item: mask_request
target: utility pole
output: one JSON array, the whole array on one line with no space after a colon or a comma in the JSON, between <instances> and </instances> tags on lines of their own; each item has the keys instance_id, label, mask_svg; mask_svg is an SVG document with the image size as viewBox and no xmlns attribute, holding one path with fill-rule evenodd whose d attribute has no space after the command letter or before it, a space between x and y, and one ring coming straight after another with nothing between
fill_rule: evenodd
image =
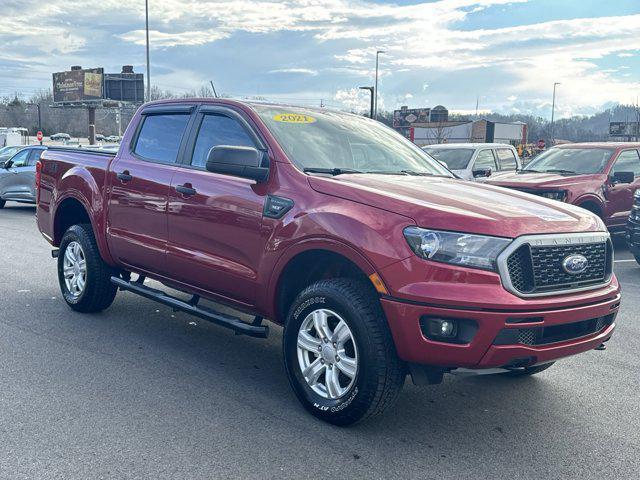
<instances>
[{"instance_id":1,"label":"utility pole","mask_svg":"<svg viewBox=\"0 0 640 480\"><path fill-rule=\"evenodd\" d=\"M149 15L148 0L145 0L145 19L146 41L146 59L147 81L147 101L151 101L151 94L150 71L150 56L149 49L150 51L149 36Z\"/></svg>"},{"instance_id":2,"label":"utility pole","mask_svg":"<svg viewBox=\"0 0 640 480\"><path fill-rule=\"evenodd\" d=\"M477 95L476 100L475 115L477 118L479 106L479 95Z\"/></svg>"},{"instance_id":3,"label":"utility pole","mask_svg":"<svg viewBox=\"0 0 640 480\"><path fill-rule=\"evenodd\" d=\"M558 82L554 82L553 89L552 111L551 120L551 145L552 147L555 143L554 130L554 119L555 107L556 91L556 87L561 84Z\"/></svg>"},{"instance_id":4,"label":"utility pole","mask_svg":"<svg viewBox=\"0 0 640 480\"><path fill-rule=\"evenodd\" d=\"M375 96L373 113L372 117L373 119L375 115L375 119L377 120L378 116L378 83L379 61L379 55L386 52L378 49L376 52L375 75L375 90L374 94Z\"/></svg>"},{"instance_id":5,"label":"utility pole","mask_svg":"<svg viewBox=\"0 0 640 480\"><path fill-rule=\"evenodd\" d=\"M374 95L375 87L369 86L362 86L358 88L364 90L369 90L370 92L370 118L374 118L375 113L374 112Z\"/></svg>"}]
</instances>

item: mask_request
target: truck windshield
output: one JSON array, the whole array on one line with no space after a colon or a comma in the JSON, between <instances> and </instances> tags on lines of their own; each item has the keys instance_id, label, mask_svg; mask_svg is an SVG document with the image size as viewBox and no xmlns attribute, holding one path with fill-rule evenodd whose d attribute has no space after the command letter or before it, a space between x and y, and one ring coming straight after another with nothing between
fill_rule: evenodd
<instances>
[{"instance_id":1,"label":"truck windshield","mask_svg":"<svg viewBox=\"0 0 640 480\"><path fill-rule=\"evenodd\" d=\"M606 148L552 148L536 158L522 170L523 173L530 172L544 172L566 174L594 174L602 172L615 150Z\"/></svg>"},{"instance_id":2,"label":"truck windshield","mask_svg":"<svg viewBox=\"0 0 640 480\"><path fill-rule=\"evenodd\" d=\"M474 149L462 149L429 147L425 147L424 150L435 159L446 164L450 170L465 170L474 152Z\"/></svg>"},{"instance_id":3,"label":"truck windshield","mask_svg":"<svg viewBox=\"0 0 640 480\"><path fill-rule=\"evenodd\" d=\"M254 104L252 106L275 137L289 158L302 170L336 174L345 173L373 173L430 175L452 177L451 173L419 148L399 134L380 123L367 118L349 114L288 107Z\"/></svg>"}]
</instances>

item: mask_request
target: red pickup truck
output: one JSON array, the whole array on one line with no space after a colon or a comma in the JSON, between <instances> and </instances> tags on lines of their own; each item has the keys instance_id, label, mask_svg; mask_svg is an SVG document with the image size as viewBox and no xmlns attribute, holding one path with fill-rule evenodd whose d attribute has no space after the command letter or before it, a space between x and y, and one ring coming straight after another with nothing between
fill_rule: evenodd
<instances>
[{"instance_id":1,"label":"red pickup truck","mask_svg":"<svg viewBox=\"0 0 640 480\"><path fill-rule=\"evenodd\" d=\"M498 173L487 179L487 183L510 188L580 206L598 215L612 232L624 230L632 207L634 191L640 188L640 143L618 142L567 144L552 148L537 157L521 171L506 173Z\"/></svg>"},{"instance_id":2,"label":"red pickup truck","mask_svg":"<svg viewBox=\"0 0 640 480\"><path fill-rule=\"evenodd\" d=\"M612 244L605 225L597 216L577 207L520 192L460 180L409 141L380 123L358 116L319 110L212 99L154 102L141 107L130 124L117 154L50 148L37 164L37 223L42 234L53 245L63 297L74 311L93 312L107 308L121 288L250 336L265 337L269 331L264 318L283 326L283 356L290 383L301 403L317 417L344 426L383 411L395 400L409 372L416 383L439 383L444 373L465 369L523 375L538 373L562 357L601 348L612 335L620 302L620 288L612 269ZM148 277L180 292L171 294L144 283ZM203 304L201 298L231 307L237 316ZM253 315L249 322L240 313Z\"/></svg>"}]
</instances>

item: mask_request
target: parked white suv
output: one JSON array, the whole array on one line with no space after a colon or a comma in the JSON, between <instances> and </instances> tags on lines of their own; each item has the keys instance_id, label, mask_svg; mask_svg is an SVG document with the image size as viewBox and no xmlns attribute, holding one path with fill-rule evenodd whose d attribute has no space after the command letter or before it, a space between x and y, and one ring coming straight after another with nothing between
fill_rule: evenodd
<instances>
[{"instance_id":1,"label":"parked white suv","mask_svg":"<svg viewBox=\"0 0 640 480\"><path fill-rule=\"evenodd\" d=\"M504 172L520 170L522 166L521 161L515 148L509 144L489 143L453 143L423 146L423 150L440 162L444 164L452 171L462 178L468 180L485 179L497 171Z\"/></svg>"}]
</instances>

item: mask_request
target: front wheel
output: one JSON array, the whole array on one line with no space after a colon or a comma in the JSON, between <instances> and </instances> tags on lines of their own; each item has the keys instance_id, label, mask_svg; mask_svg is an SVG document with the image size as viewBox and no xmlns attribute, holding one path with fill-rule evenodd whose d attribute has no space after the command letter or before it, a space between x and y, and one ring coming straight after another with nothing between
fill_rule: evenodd
<instances>
[{"instance_id":1,"label":"front wheel","mask_svg":"<svg viewBox=\"0 0 640 480\"><path fill-rule=\"evenodd\" d=\"M318 418L336 425L349 425L363 419L380 413L394 403L403 385L406 372L404 364L398 359L390 332L378 298L364 281L349 279L331 279L317 282L301 292L291 306L285 326L283 341L285 365L289 380L296 395L305 408Z\"/></svg>"},{"instance_id":2,"label":"front wheel","mask_svg":"<svg viewBox=\"0 0 640 480\"><path fill-rule=\"evenodd\" d=\"M114 272L101 258L91 226L87 224L81 224L70 227L63 236L60 246L58 258L58 276L62 295L68 305L74 310L87 313L102 311L111 305L117 292L117 287L111 283L110 279Z\"/></svg>"},{"instance_id":3,"label":"front wheel","mask_svg":"<svg viewBox=\"0 0 640 480\"><path fill-rule=\"evenodd\" d=\"M634 255L634 257L637 263L640 264L640 255Z\"/></svg>"},{"instance_id":4,"label":"front wheel","mask_svg":"<svg viewBox=\"0 0 640 480\"><path fill-rule=\"evenodd\" d=\"M5 206L6 202L5 200L1 200L0 198L0 209L3 209Z\"/></svg>"}]
</instances>

